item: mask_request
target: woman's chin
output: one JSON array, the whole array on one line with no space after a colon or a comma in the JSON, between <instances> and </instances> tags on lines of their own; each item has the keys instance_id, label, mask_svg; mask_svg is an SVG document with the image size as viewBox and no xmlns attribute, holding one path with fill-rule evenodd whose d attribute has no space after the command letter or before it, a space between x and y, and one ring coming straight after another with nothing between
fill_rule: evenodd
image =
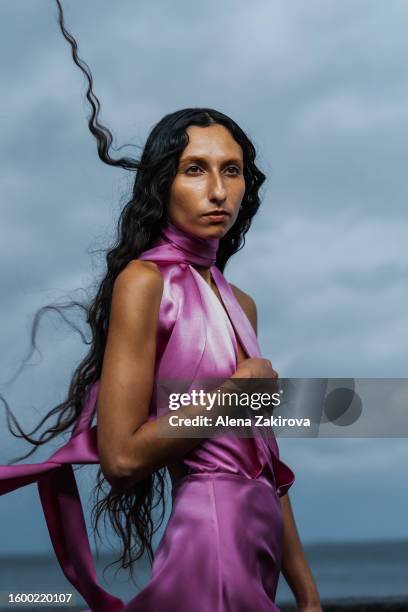
<instances>
[{"instance_id":1,"label":"woman's chin","mask_svg":"<svg viewBox=\"0 0 408 612\"><path fill-rule=\"evenodd\" d=\"M222 238L229 231L230 227L229 219L213 221L203 216L203 223L200 223L200 233L202 237L213 238Z\"/></svg>"}]
</instances>

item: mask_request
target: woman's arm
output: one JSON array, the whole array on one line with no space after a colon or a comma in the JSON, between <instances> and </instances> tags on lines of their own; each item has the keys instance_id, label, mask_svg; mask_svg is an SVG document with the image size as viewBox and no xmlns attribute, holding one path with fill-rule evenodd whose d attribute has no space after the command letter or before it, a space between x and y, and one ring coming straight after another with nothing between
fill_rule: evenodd
<instances>
[{"instance_id":1,"label":"woman's arm","mask_svg":"<svg viewBox=\"0 0 408 612\"><path fill-rule=\"evenodd\" d=\"M282 561L282 572L295 597L297 603L298 609L307 612L321 612L320 599L314 579L304 553L295 522L290 500L287 492L280 499L283 516L284 531Z\"/></svg>"},{"instance_id":2,"label":"woman's arm","mask_svg":"<svg viewBox=\"0 0 408 612\"><path fill-rule=\"evenodd\" d=\"M100 387L97 405L97 441L102 472L113 488L120 489L140 480L183 455L200 442L200 438L165 437L158 433L157 419L148 420L150 399L153 391L158 319L163 288L163 279L157 266L151 262L134 260L120 273L115 281L112 298L108 334L100 380Z\"/></svg>"}]
</instances>

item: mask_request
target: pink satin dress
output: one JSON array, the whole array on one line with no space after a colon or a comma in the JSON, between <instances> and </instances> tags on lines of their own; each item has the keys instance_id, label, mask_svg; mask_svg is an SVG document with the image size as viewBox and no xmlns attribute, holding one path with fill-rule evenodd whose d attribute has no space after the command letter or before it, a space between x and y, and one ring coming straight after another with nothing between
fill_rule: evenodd
<instances>
[{"instance_id":1,"label":"pink satin dress","mask_svg":"<svg viewBox=\"0 0 408 612\"><path fill-rule=\"evenodd\" d=\"M146 587L127 604L109 594L98 584L72 467L76 463L98 463L95 426L91 425L95 410L99 381L91 388L70 440L46 461L39 464L0 466L0 495L37 481L45 516L56 555L66 576L95 612L154 612L161 610L185 612L271 612L279 610L274 601L281 567L283 526L280 498L295 481L294 472L280 459L278 445L272 430L266 441L263 437L241 438L232 435L220 436L202 441L183 457L186 473L173 488L171 515L155 554L151 577ZM218 239L204 240L190 235L170 224L155 245L138 257L158 264L164 283L158 327L155 380L191 380L190 389L195 388L194 381L206 378L226 378L235 372L237 364L237 336L248 358L261 355L254 330L225 278L215 265ZM195 268L196 265L209 267L222 299L222 304ZM157 417L157 406L153 395L148 419Z\"/></svg>"},{"instance_id":2,"label":"pink satin dress","mask_svg":"<svg viewBox=\"0 0 408 612\"><path fill-rule=\"evenodd\" d=\"M272 432L267 444L263 438L242 438L229 435L208 439L186 454L183 461L188 471L173 489L173 508L165 533L157 549L150 583L134 601L134 610L144 610L165 609L172 601L180 612L268 612L278 610L274 602L280 572L283 530L282 515L279 497L285 494L296 478L291 469L280 460L277 442ZM210 271L222 299L222 304L191 263L201 263L191 255L210 256L198 239L189 237L173 226L164 233L171 246L183 249L186 260L180 262L177 250L167 254L164 244L143 254L142 259L153 261L159 266L164 280L164 286L159 319L156 378L166 380L194 369L179 362L179 352L194 360L196 378L227 378L237 370L237 335L248 357L260 356L258 341L251 325L225 278L214 265ZM188 290L190 299L197 293L195 317L189 317L191 329L176 330L180 305ZM173 352L174 344L185 349L176 353L177 368L166 357L166 351ZM197 345L197 338L205 338L205 343ZM186 275L190 276L191 286L186 281Z\"/></svg>"}]
</instances>

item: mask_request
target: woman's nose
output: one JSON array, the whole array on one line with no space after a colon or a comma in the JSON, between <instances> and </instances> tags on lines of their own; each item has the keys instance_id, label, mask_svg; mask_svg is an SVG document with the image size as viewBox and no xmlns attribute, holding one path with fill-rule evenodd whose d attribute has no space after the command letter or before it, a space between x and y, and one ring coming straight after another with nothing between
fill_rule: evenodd
<instances>
[{"instance_id":1,"label":"woman's nose","mask_svg":"<svg viewBox=\"0 0 408 612\"><path fill-rule=\"evenodd\" d=\"M227 192L222 175L216 174L210 179L209 192L209 199L214 200L218 200L222 201L226 199Z\"/></svg>"}]
</instances>

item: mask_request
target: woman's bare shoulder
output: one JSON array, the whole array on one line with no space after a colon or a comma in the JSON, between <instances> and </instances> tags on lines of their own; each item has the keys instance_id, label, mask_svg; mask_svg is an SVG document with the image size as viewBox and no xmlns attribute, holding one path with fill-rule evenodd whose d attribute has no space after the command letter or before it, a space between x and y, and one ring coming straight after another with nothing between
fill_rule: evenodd
<instances>
[{"instance_id":1,"label":"woman's bare shoulder","mask_svg":"<svg viewBox=\"0 0 408 612\"><path fill-rule=\"evenodd\" d=\"M135 259L130 261L118 275L114 284L114 292L128 294L136 296L140 298L141 296L149 298L161 296L163 289L163 278L158 266L153 262Z\"/></svg>"}]
</instances>

